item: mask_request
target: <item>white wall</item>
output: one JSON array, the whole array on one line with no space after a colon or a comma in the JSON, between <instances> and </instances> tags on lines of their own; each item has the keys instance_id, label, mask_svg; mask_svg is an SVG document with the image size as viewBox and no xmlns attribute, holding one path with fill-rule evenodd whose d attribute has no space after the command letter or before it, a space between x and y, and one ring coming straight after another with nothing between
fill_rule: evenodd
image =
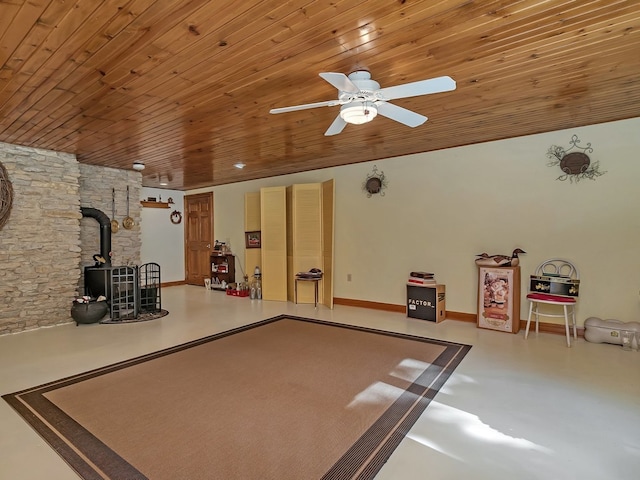
<instances>
[{"instance_id":1,"label":"white wall","mask_svg":"<svg viewBox=\"0 0 640 480\"><path fill-rule=\"evenodd\" d=\"M170 197L174 202L169 209L157 208L141 208L141 264L153 262L160 264L161 278L162 283L181 281L185 281L184 240L184 226L185 222L184 205L184 192L164 189L158 189L142 187L140 200L145 200L150 197L159 198L166 202ZM170 214L176 210L182 213L183 219L181 223L176 225L171 222Z\"/></svg>"},{"instance_id":2,"label":"white wall","mask_svg":"<svg viewBox=\"0 0 640 480\"><path fill-rule=\"evenodd\" d=\"M401 305L405 303L405 284L409 270L426 270L435 272L437 280L447 286L447 310L476 314L477 270L473 259L481 252L510 254L516 246L528 252L521 257L522 297L526 294L528 276L542 260L553 257L565 257L577 264L581 277L581 292L577 315L580 324L590 316L628 321L638 320L640 303L640 216L637 209L640 204L640 163L638 159L640 118L390 159L197 190L188 193L214 192L214 226L216 239L229 240L235 254L244 260L243 215L243 194L267 186L324 181L334 177L336 188L335 262L334 297L373 301ZM576 183L556 181L561 172L558 167L548 167L546 153L551 145L570 146L569 141L575 133L584 145L592 143L591 160L600 160L600 169L608 172L594 181L586 179ZM367 197L361 185L375 164L388 178L387 195ZM526 318L527 301L522 300L521 317Z\"/></svg>"}]
</instances>

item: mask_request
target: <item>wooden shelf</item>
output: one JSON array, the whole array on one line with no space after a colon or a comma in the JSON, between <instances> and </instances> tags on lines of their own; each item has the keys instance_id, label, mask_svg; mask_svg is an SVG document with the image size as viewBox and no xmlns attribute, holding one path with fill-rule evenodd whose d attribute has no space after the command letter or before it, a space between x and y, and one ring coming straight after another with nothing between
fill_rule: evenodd
<instances>
[{"instance_id":1,"label":"wooden shelf","mask_svg":"<svg viewBox=\"0 0 640 480\"><path fill-rule=\"evenodd\" d=\"M211 288L215 290L225 290L221 285L222 280L227 285L236 281L235 276L235 258L233 254L227 254L219 255L212 252L210 256L211 270ZM217 271L220 265L225 265L225 270L227 271L221 272Z\"/></svg>"},{"instance_id":2,"label":"wooden shelf","mask_svg":"<svg viewBox=\"0 0 640 480\"><path fill-rule=\"evenodd\" d=\"M142 201L140 202L142 206L142 207L151 208L166 208L166 209L170 208L168 202L158 202Z\"/></svg>"}]
</instances>

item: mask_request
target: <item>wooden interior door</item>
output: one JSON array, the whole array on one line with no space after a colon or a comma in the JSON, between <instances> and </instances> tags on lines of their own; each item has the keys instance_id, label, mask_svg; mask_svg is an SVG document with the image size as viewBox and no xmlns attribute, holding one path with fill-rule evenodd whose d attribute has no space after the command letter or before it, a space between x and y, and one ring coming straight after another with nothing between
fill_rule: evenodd
<instances>
[{"instance_id":1,"label":"wooden interior door","mask_svg":"<svg viewBox=\"0 0 640 480\"><path fill-rule=\"evenodd\" d=\"M187 284L204 286L204 278L210 278L211 272L210 256L212 252L213 242L213 193L208 193L184 196L186 214L185 237L185 276Z\"/></svg>"}]
</instances>

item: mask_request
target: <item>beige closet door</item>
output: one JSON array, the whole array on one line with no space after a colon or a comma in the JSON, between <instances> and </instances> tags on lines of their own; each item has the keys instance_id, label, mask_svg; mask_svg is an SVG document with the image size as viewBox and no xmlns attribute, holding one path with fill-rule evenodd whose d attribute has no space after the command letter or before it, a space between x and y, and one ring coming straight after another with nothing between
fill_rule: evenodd
<instances>
[{"instance_id":1,"label":"beige closet door","mask_svg":"<svg viewBox=\"0 0 640 480\"><path fill-rule=\"evenodd\" d=\"M334 179L322 183L322 265L323 274L321 303L332 309L333 307L333 284L334 262L334 225L335 211L334 204L335 192Z\"/></svg>"},{"instance_id":2,"label":"beige closet door","mask_svg":"<svg viewBox=\"0 0 640 480\"><path fill-rule=\"evenodd\" d=\"M269 187L260 189L261 229L262 234L261 239L262 245L261 252L262 274L262 299L267 300L287 301L287 250L286 187Z\"/></svg>"},{"instance_id":3,"label":"beige closet door","mask_svg":"<svg viewBox=\"0 0 640 480\"><path fill-rule=\"evenodd\" d=\"M291 239L289 279L289 300L294 302L295 274L299 272L306 272L313 268L318 268L324 271L322 249L323 238L322 207L322 185L318 183L311 184L297 184L290 187L290 227ZM298 282L298 290L297 299L298 303L314 303L314 287L313 282ZM323 288L319 293L319 303L323 303Z\"/></svg>"}]
</instances>

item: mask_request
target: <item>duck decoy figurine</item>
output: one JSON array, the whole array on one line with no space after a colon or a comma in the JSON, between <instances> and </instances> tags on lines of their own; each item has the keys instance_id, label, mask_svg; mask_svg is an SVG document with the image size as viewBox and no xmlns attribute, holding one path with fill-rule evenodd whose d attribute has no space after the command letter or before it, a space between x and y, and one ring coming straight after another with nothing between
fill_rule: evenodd
<instances>
[{"instance_id":1,"label":"duck decoy figurine","mask_svg":"<svg viewBox=\"0 0 640 480\"><path fill-rule=\"evenodd\" d=\"M510 256L506 255L490 255L486 253L482 253L475 256L479 257L475 259L475 263L479 266L500 267L515 266L519 265L519 256L517 255L527 253L520 248L516 248Z\"/></svg>"}]
</instances>

